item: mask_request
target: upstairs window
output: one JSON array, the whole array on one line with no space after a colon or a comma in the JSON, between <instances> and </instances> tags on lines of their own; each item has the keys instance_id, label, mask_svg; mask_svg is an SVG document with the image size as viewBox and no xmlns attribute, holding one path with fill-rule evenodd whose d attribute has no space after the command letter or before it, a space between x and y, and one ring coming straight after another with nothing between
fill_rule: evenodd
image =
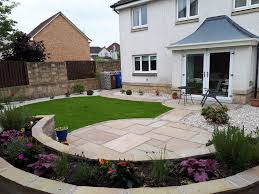
<instances>
[{"instance_id":1,"label":"upstairs window","mask_svg":"<svg viewBox=\"0 0 259 194\"><path fill-rule=\"evenodd\" d=\"M132 26L133 28L137 28L146 27L147 25L147 6L140 6L142 7L137 7L132 9Z\"/></svg>"},{"instance_id":2,"label":"upstairs window","mask_svg":"<svg viewBox=\"0 0 259 194\"><path fill-rule=\"evenodd\" d=\"M157 71L157 56L155 55L142 55L138 56L134 56L134 72L137 73L156 73Z\"/></svg>"},{"instance_id":3,"label":"upstairs window","mask_svg":"<svg viewBox=\"0 0 259 194\"><path fill-rule=\"evenodd\" d=\"M247 9L252 8L259 7L259 0L234 0L234 9L238 10L241 9Z\"/></svg>"},{"instance_id":4,"label":"upstairs window","mask_svg":"<svg viewBox=\"0 0 259 194\"><path fill-rule=\"evenodd\" d=\"M178 20L191 19L198 16L198 0L177 0L177 16Z\"/></svg>"}]
</instances>

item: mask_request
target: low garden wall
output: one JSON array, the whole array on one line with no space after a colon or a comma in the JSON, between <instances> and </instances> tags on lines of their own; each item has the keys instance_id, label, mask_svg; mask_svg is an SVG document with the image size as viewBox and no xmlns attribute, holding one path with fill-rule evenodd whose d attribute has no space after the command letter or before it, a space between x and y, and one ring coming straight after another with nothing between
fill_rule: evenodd
<instances>
[{"instance_id":1,"label":"low garden wall","mask_svg":"<svg viewBox=\"0 0 259 194\"><path fill-rule=\"evenodd\" d=\"M113 71L121 71L121 65L120 61L116 61L116 60L114 61L96 61L96 71L98 72Z\"/></svg>"},{"instance_id":2,"label":"low garden wall","mask_svg":"<svg viewBox=\"0 0 259 194\"><path fill-rule=\"evenodd\" d=\"M72 87L76 84L80 84L84 85L87 90L92 90L99 89L99 81L95 78L90 78L73 80L69 80L67 73L66 62L43 62L41 63L26 63L27 67L28 78L29 84L25 85L10 87L0 88L0 95L10 96L11 95L19 96L27 98L32 98L32 99L36 98L63 95L68 91L72 92Z\"/></svg>"},{"instance_id":3,"label":"low garden wall","mask_svg":"<svg viewBox=\"0 0 259 194\"><path fill-rule=\"evenodd\" d=\"M94 194L144 194L156 194L154 193L165 194L171 193L180 194L198 194L221 193L240 193L256 194L258 193L259 173L259 166L250 169L230 177L211 181L181 186L177 186L156 188L146 188L126 189L106 188L102 188L82 186L77 186L52 180L39 177L16 168L11 165L1 157L0 160L0 184L1 192L7 193L30 194L42 193L79 194L83 193ZM42 119L33 127L32 132L33 136L39 141L49 147L64 153L75 154L68 146L59 143L47 135L53 135L54 121L54 115L49 116L42 116Z\"/></svg>"}]
</instances>

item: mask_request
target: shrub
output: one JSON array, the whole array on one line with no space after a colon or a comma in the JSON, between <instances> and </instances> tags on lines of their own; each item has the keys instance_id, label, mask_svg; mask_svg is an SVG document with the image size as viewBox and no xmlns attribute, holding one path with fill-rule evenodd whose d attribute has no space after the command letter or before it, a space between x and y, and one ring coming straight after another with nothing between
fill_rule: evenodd
<instances>
[{"instance_id":1,"label":"shrub","mask_svg":"<svg viewBox=\"0 0 259 194\"><path fill-rule=\"evenodd\" d=\"M0 98L0 103L9 104L12 100L13 97L11 96L5 96L1 95Z\"/></svg>"},{"instance_id":2,"label":"shrub","mask_svg":"<svg viewBox=\"0 0 259 194\"><path fill-rule=\"evenodd\" d=\"M61 155L55 162L54 167L55 165L55 171L58 177L66 177L67 173L68 175L69 167L69 161L68 156L64 155Z\"/></svg>"},{"instance_id":3,"label":"shrub","mask_svg":"<svg viewBox=\"0 0 259 194\"><path fill-rule=\"evenodd\" d=\"M218 124L227 124L229 120L229 117L227 113L228 109L226 106L219 106L215 107L209 106L207 107L202 109L202 113L201 114L207 121L212 122Z\"/></svg>"},{"instance_id":4,"label":"shrub","mask_svg":"<svg viewBox=\"0 0 259 194\"><path fill-rule=\"evenodd\" d=\"M259 162L259 140L255 145L255 149L254 158L255 161Z\"/></svg>"},{"instance_id":5,"label":"shrub","mask_svg":"<svg viewBox=\"0 0 259 194\"><path fill-rule=\"evenodd\" d=\"M4 105L0 103L0 111L4 109Z\"/></svg>"},{"instance_id":6,"label":"shrub","mask_svg":"<svg viewBox=\"0 0 259 194\"><path fill-rule=\"evenodd\" d=\"M159 159L156 159L151 157L152 161L152 173L151 171L152 176L156 181L161 182L165 181L168 176L170 172L169 164L167 160L165 159L166 153L166 148L164 148L164 149L160 151L160 154Z\"/></svg>"},{"instance_id":7,"label":"shrub","mask_svg":"<svg viewBox=\"0 0 259 194\"><path fill-rule=\"evenodd\" d=\"M201 182L208 181L209 179L209 175L214 175L217 168L218 164L216 160L210 160L212 159L205 160L199 159L201 160L193 159L187 159L189 160L185 160L180 163L181 168L180 172L182 173L183 172L187 173L189 177L193 178L196 182Z\"/></svg>"},{"instance_id":8,"label":"shrub","mask_svg":"<svg viewBox=\"0 0 259 194\"><path fill-rule=\"evenodd\" d=\"M34 170L34 174L35 174L39 176L40 176L44 175L47 171L53 169L55 165L55 161L59 158L56 155L52 154L47 155L43 154L39 154L38 157L38 161L32 164L30 164L26 167L32 168Z\"/></svg>"},{"instance_id":9,"label":"shrub","mask_svg":"<svg viewBox=\"0 0 259 194\"><path fill-rule=\"evenodd\" d=\"M74 182L82 182L86 181L95 177L97 173L97 168L89 166L88 164L83 162L79 162L76 167L74 172L73 179Z\"/></svg>"},{"instance_id":10,"label":"shrub","mask_svg":"<svg viewBox=\"0 0 259 194\"><path fill-rule=\"evenodd\" d=\"M6 106L2 112L0 112L0 127L1 125L3 129L8 130L13 130L11 129L19 130L25 127L26 123L27 123L32 120L32 116L27 112L25 112L22 108L18 108L20 109L10 106Z\"/></svg>"},{"instance_id":11,"label":"shrub","mask_svg":"<svg viewBox=\"0 0 259 194\"><path fill-rule=\"evenodd\" d=\"M120 89L121 94L124 94L126 91L122 89L121 91Z\"/></svg>"},{"instance_id":12,"label":"shrub","mask_svg":"<svg viewBox=\"0 0 259 194\"><path fill-rule=\"evenodd\" d=\"M80 84L77 84L73 86L73 91L74 93L83 94L83 93L85 90L85 89L84 85Z\"/></svg>"},{"instance_id":13,"label":"shrub","mask_svg":"<svg viewBox=\"0 0 259 194\"><path fill-rule=\"evenodd\" d=\"M144 94L144 92L140 90L139 93L140 96L143 96Z\"/></svg>"},{"instance_id":14,"label":"shrub","mask_svg":"<svg viewBox=\"0 0 259 194\"><path fill-rule=\"evenodd\" d=\"M131 90L127 90L126 93L126 95L132 95L132 91Z\"/></svg>"},{"instance_id":15,"label":"shrub","mask_svg":"<svg viewBox=\"0 0 259 194\"><path fill-rule=\"evenodd\" d=\"M94 91L92 90L87 90L87 95L88 95L92 96L94 93Z\"/></svg>"},{"instance_id":16,"label":"shrub","mask_svg":"<svg viewBox=\"0 0 259 194\"><path fill-rule=\"evenodd\" d=\"M4 131L1 133L0 134L0 145L4 144L14 139L16 139L20 136L22 135L19 131L15 130L7 130L9 131Z\"/></svg>"},{"instance_id":17,"label":"shrub","mask_svg":"<svg viewBox=\"0 0 259 194\"><path fill-rule=\"evenodd\" d=\"M219 130L219 129L214 130L212 142L213 142L216 150L216 155L220 162L221 162L231 169L235 172L240 171L245 169L251 160L253 156L253 148L254 146L251 140L252 139L251 135L246 135L243 128L241 131L241 129L237 127L229 126L229 127L223 130Z\"/></svg>"},{"instance_id":18,"label":"shrub","mask_svg":"<svg viewBox=\"0 0 259 194\"><path fill-rule=\"evenodd\" d=\"M70 97L70 95L71 95L69 91L68 90L65 94L66 97Z\"/></svg>"}]
</instances>

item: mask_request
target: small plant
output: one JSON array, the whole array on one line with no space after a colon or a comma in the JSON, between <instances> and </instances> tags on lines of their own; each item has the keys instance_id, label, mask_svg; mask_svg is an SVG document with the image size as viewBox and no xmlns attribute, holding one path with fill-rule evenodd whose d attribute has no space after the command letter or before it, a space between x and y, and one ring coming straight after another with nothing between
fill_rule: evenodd
<instances>
[{"instance_id":1,"label":"small plant","mask_svg":"<svg viewBox=\"0 0 259 194\"><path fill-rule=\"evenodd\" d=\"M96 176L97 172L97 168L90 166L86 163L84 162L79 162L76 167L75 170L74 174L73 175L73 181L76 182L84 182L90 179L92 179Z\"/></svg>"},{"instance_id":2,"label":"small plant","mask_svg":"<svg viewBox=\"0 0 259 194\"><path fill-rule=\"evenodd\" d=\"M155 96L160 96L160 91L158 90L156 90L155 94L157 95Z\"/></svg>"},{"instance_id":3,"label":"small plant","mask_svg":"<svg viewBox=\"0 0 259 194\"><path fill-rule=\"evenodd\" d=\"M132 95L132 91L131 90L127 90L126 93L126 95Z\"/></svg>"},{"instance_id":4,"label":"small plant","mask_svg":"<svg viewBox=\"0 0 259 194\"><path fill-rule=\"evenodd\" d=\"M54 99L56 97L54 96L50 96L50 99Z\"/></svg>"},{"instance_id":5,"label":"small plant","mask_svg":"<svg viewBox=\"0 0 259 194\"><path fill-rule=\"evenodd\" d=\"M71 95L69 91L68 90L65 94L65 95L67 98L71 96L69 95Z\"/></svg>"},{"instance_id":6,"label":"small plant","mask_svg":"<svg viewBox=\"0 0 259 194\"><path fill-rule=\"evenodd\" d=\"M167 160L166 159L166 148L165 148L159 152L160 155L158 159L154 158L151 157L152 161L152 171L151 173L155 180L159 182L161 182L165 181L168 176L170 172L169 164Z\"/></svg>"},{"instance_id":7,"label":"small plant","mask_svg":"<svg viewBox=\"0 0 259 194\"><path fill-rule=\"evenodd\" d=\"M69 169L69 161L68 156L65 155L61 155L55 162L54 166L56 167L54 168L56 173L58 177L66 177L67 173L68 175Z\"/></svg>"},{"instance_id":8,"label":"small plant","mask_svg":"<svg viewBox=\"0 0 259 194\"><path fill-rule=\"evenodd\" d=\"M61 127L55 128L56 134L59 140L59 142L66 142L67 138L68 130L68 126L65 126Z\"/></svg>"},{"instance_id":9,"label":"small plant","mask_svg":"<svg viewBox=\"0 0 259 194\"><path fill-rule=\"evenodd\" d=\"M212 141L215 147L216 151L216 155L220 162L224 164L229 168L236 172L243 170L248 166L253 156L254 145L251 140L253 140L252 139L251 135L246 135L244 129L241 130L241 129L237 127L229 126L229 127L223 130L219 130L219 129L214 130L213 137Z\"/></svg>"},{"instance_id":10,"label":"small plant","mask_svg":"<svg viewBox=\"0 0 259 194\"><path fill-rule=\"evenodd\" d=\"M4 131L1 133L0 134L0 145L2 145L12 140L16 139L21 136L23 135L18 131L16 130L7 130L9 131Z\"/></svg>"},{"instance_id":11,"label":"small plant","mask_svg":"<svg viewBox=\"0 0 259 194\"><path fill-rule=\"evenodd\" d=\"M85 89L84 85L80 84L77 84L73 86L73 91L74 93L83 94L85 90Z\"/></svg>"},{"instance_id":12,"label":"small plant","mask_svg":"<svg viewBox=\"0 0 259 194\"><path fill-rule=\"evenodd\" d=\"M95 93L94 92L93 90L87 90L87 95L91 96Z\"/></svg>"},{"instance_id":13,"label":"small plant","mask_svg":"<svg viewBox=\"0 0 259 194\"><path fill-rule=\"evenodd\" d=\"M30 164L26 167L32 168L34 170L34 174L41 176L45 174L48 170L52 170L55 166L55 163L58 158L56 155L52 154L47 155L43 154L39 154L38 157L38 161L32 164Z\"/></svg>"},{"instance_id":14,"label":"small plant","mask_svg":"<svg viewBox=\"0 0 259 194\"><path fill-rule=\"evenodd\" d=\"M227 124L229 120L229 117L227 113L228 109L226 106L219 106L215 107L209 106L207 107L202 109L202 113L201 114L207 121L212 122L218 124Z\"/></svg>"},{"instance_id":15,"label":"small plant","mask_svg":"<svg viewBox=\"0 0 259 194\"><path fill-rule=\"evenodd\" d=\"M123 89L121 90L120 91L121 94L125 94L126 91Z\"/></svg>"},{"instance_id":16,"label":"small plant","mask_svg":"<svg viewBox=\"0 0 259 194\"><path fill-rule=\"evenodd\" d=\"M144 92L140 90L139 91L139 95L142 96L144 95Z\"/></svg>"},{"instance_id":17,"label":"small plant","mask_svg":"<svg viewBox=\"0 0 259 194\"><path fill-rule=\"evenodd\" d=\"M27 144L27 141L23 139L13 139L9 141L6 144L5 149L5 153L8 158L13 161L18 159L23 160L25 159L24 154L26 152L27 148L25 145Z\"/></svg>"},{"instance_id":18,"label":"small plant","mask_svg":"<svg viewBox=\"0 0 259 194\"><path fill-rule=\"evenodd\" d=\"M0 103L0 111L4 109L4 105Z\"/></svg>"},{"instance_id":19,"label":"small plant","mask_svg":"<svg viewBox=\"0 0 259 194\"><path fill-rule=\"evenodd\" d=\"M32 120L32 116L27 112L25 112L22 108L18 108L20 109L10 106L6 106L0 113L0 126L5 130L14 130L12 129L18 130L22 129L26 124L27 123Z\"/></svg>"},{"instance_id":20,"label":"small plant","mask_svg":"<svg viewBox=\"0 0 259 194\"><path fill-rule=\"evenodd\" d=\"M216 171L218 166L218 162L215 160L207 159L209 160L204 160L200 159L200 160L192 158L192 159L185 160L181 162L180 167L181 165L181 169L180 172L183 173L183 172L188 174L189 177L194 179L197 182L201 182L208 181L210 175L214 175Z\"/></svg>"}]
</instances>

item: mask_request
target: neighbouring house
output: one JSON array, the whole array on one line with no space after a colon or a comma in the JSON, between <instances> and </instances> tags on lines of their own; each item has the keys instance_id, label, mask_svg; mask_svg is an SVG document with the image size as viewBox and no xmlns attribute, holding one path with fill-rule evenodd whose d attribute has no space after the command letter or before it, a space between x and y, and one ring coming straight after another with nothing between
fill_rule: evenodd
<instances>
[{"instance_id":1,"label":"neighbouring house","mask_svg":"<svg viewBox=\"0 0 259 194\"><path fill-rule=\"evenodd\" d=\"M193 89L194 97L198 99L210 88L214 89L219 85L219 100L224 101L238 103L246 103L258 87L258 64L257 59L258 55L259 29L259 0L144 0L121 0L111 6L119 15L122 72L123 82L123 87L126 89L149 91L153 91L158 90L170 93L175 90L180 86L189 86Z\"/></svg>"},{"instance_id":2,"label":"neighbouring house","mask_svg":"<svg viewBox=\"0 0 259 194\"><path fill-rule=\"evenodd\" d=\"M118 43L115 43L111 44L108 48L104 47L103 48L99 47L90 47L91 53L91 55L92 59L96 59L96 57L106 58L110 58L114 60L118 60L120 57L120 45Z\"/></svg>"},{"instance_id":3,"label":"neighbouring house","mask_svg":"<svg viewBox=\"0 0 259 194\"><path fill-rule=\"evenodd\" d=\"M120 57L120 45L118 43L114 43L110 45L107 49L110 53L111 54L111 58L115 60L118 60Z\"/></svg>"},{"instance_id":4,"label":"neighbouring house","mask_svg":"<svg viewBox=\"0 0 259 194\"><path fill-rule=\"evenodd\" d=\"M93 61L96 57L97 57L99 53L102 49L103 48L99 47L93 46L95 47L90 47L90 54Z\"/></svg>"},{"instance_id":5,"label":"neighbouring house","mask_svg":"<svg viewBox=\"0 0 259 194\"><path fill-rule=\"evenodd\" d=\"M90 44L91 40L74 24L61 12L59 12L41 23L36 28L32 30L29 34L33 40L38 41L43 41L44 45L46 49L46 53L49 53L49 59L46 61L76 61L89 60L91 59L90 54Z\"/></svg>"}]
</instances>

